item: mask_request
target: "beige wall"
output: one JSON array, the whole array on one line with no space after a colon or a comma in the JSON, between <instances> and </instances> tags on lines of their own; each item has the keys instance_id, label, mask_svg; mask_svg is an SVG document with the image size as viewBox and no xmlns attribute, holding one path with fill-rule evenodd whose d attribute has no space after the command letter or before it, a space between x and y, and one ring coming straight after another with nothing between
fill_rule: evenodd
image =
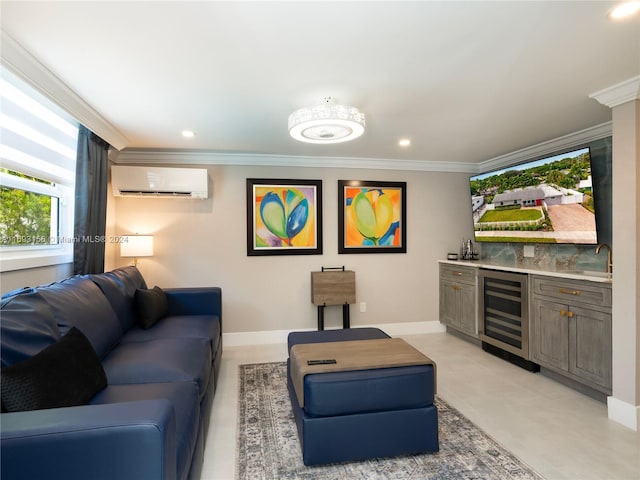
<instances>
[{"instance_id":1,"label":"beige wall","mask_svg":"<svg viewBox=\"0 0 640 480\"><path fill-rule=\"evenodd\" d=\"M613 128L613 183L615 187L613 193L613 256L614 270L613 297L613 396L640 411L640 287L639 282L640 276L640 100L635 100L612 108Z\"/></svg>"},{"instance_id":2,"label":"beige wall","mask_svg":"<svg viewBox=\"0 0 640 480\"><path fill-rule=\"evenodd\" d=\"M438 321L438 275L437 260L444 258L448 251L456 251L462 237L472 234L467 174L402 171L308 168L209 166L211 195L207 200L132 198L115 197L109 221L115 234L140 233L155 235L155 257L140 259L139 267L150 286L219 286L223 288L224 328L225 333L312 328L316 326L316 308L310 304L310 272L319 270L323 266L343 266L356 272L358 302L367 302L367 313L360 313L358 304L351 307L351 325L429 321ZM321 179L323 183L324 255L248 257L246 251L246 178ZM337 255L337 179L407 181L407 254L383 254ZM325 321L328 328L341 322L341 308L326 308ZM108 251L108 267L126 265L130 259L120 258L116 248Z\"/></svg>"},{"instance_id":3,"label":"beige wall","mask_svg":"<svg viewBox=\"0 0 640 480\"><path fill-rule=\"evenodd\" d=\"M44 267L2 272L0 275L0 290L4 293L27 286L41 285L64 279L72 275L73 271L73 264L69 263Z\"/></svg>"}]
</instances>

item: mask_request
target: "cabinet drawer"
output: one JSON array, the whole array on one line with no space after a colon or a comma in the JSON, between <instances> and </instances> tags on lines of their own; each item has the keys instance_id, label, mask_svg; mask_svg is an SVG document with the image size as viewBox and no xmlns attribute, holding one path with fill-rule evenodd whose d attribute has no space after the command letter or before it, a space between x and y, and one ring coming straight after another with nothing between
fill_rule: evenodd
<instances>
[{"instance_id":1,"label":"cabinet drawer","mask_svg":"<svg viewBox=\"0 0 640 480\"><path fill-rule=\"evenodd\" d=\"M476 273L477 269L472 267L459 266L453 265L444 264L440 264L440 277L445 280L449 280L457 282L471 284L475 284L476 280Z\"/></svg>"},{"instance_id":2,"label":"cabinet drawer","mask_svg":"<svg viewBox=\"0 0 640 480\"><path fill-rule=\"evenodd\" d=\"M606 307L610 307L612 302L611 297L611 287L594 282L564 279L546 277L542 276L533 276L533 291L534 295L540 295L564 301L573 304L585 304Z\"/></svg>"}]
</instances>

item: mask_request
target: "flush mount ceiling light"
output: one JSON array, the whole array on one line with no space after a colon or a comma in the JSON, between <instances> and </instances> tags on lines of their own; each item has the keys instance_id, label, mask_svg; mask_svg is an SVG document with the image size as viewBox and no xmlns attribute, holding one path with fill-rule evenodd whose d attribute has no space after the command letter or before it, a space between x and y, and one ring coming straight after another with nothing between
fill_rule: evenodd
<instances>
[{"instance_id":1,"label":"flush mount ceiling light","mask_svg":"<svg viewBox=\"0 0 640 480\"><path fill-rule=\"evenodd\" d=\"M353 140L359 137L364 133L365 125L365 116L355 107L337 104L332 97L324 97L318 105L299 109L290 115L288 121L289 134L295 139L304 142L318 144L328 144L345 142Z\"/></svg>"}]
</instances>

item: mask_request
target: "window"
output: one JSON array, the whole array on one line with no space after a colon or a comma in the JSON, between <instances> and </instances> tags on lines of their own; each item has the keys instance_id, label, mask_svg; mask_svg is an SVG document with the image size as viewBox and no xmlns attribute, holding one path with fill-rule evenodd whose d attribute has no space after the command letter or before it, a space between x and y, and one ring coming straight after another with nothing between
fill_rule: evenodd
<instances>
[{"instance_id":1,"label":"window","mask_svg":"<svg viewBox=\"0 0 640 480\"><path fill-rule=\"evenodd\" d=\"M75 170L78 127L76 122L54 105L4 68L0 69L0 270L4 271L71 262L73 251L73 213Z\"/></svg>"}]
</instances>

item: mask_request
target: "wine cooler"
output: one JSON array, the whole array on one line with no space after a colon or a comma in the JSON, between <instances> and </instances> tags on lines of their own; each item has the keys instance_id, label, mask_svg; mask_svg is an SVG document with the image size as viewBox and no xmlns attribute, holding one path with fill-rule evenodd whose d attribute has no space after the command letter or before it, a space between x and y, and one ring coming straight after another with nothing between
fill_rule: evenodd
<instances>
[{"instance_id":1,"label":"wine cooler","mask_svg":"<svg viewBox=\"0 0 640 480\"><path fill-rule=\"evenodd\" d=\"M480 318L479 325L479 336L483 344L483 349L530 370L535 370L537 366L529 362L529 338L527 280L528 275L480 268L479 273L480 292L479 305Z\"/></svg>"}]
</instances>

